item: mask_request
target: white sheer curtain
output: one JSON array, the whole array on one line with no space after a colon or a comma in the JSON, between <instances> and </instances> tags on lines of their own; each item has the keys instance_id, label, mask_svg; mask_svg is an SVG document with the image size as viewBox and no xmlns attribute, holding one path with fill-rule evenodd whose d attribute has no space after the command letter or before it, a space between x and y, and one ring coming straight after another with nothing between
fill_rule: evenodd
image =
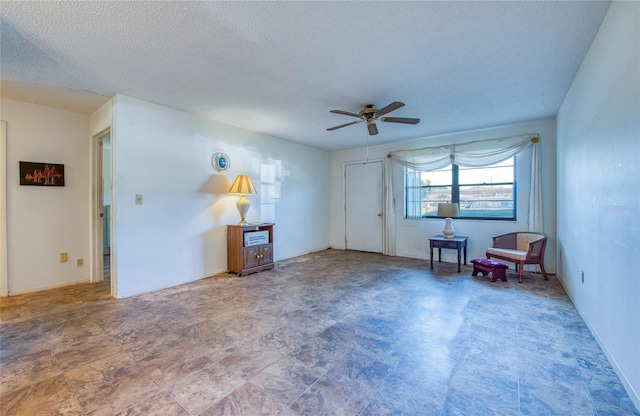
<instances>
[{"instance_id":1,"label":"white sheer curtain","mask_svg":"<svg viewBox=\"0 0 640 416\"><path fill-rule=\"evenodd\" d=\"M408 150L401 150L390 152L391 159L405 166L424 171L440 169L452 163L452 146L440 146L438 147L433 147Z\"/></svg>"},{"instance_id":2,"label":"white sheer curtain","mask_svg":"<svg viewBox=\"0 0 640 416\"><path fill-rule=\"evenodd\" d=\"M540 162L538 136L533 134L494 139L408 150L391 151L388 155L385 172L386 195L385 206L393 212L393 194L392 167L390 161L393 160L405 166L421 170L435 170L454 163L460 166L474 167L485 166L497 163L512 157L529 146L533 146L532 156L531 189L529 197L528 225L529 231L542 232L543 227L542 214ZM387 214L385 218L385 254L395 255L395 217ZM394 241L386 241L392 237Z\"/></svg>"},{"instance_id":3,"label":"white sheer curtain","mask_svg":"<svg viewBox=\"0 0 640 416\"><path fill-rule=\"evenodd\" d=\"M540 157L540 152L537 138L535 137L532 148L531 182L529 198L529 206L528 227L531 232L543 233L542 199ZM535 267L539 269L539 266L535 265Z\"/></svg>"},{"instance_id":4,"label":"white sheer curtain","mask_svg":"<svg viewBox=\"0 0 640 416\"><path fill-rule=\"evenodd\" d=\"M395 224L395 201L393 191L392 177L391 172L392 166L391 157L386 157L384 164L384 207L385 213L384 217L383 248L383 254L394 256L396 251Z\"/></svg>"},{"instance_id":5,"label":"white sheer curtain","mask_svg":"<svg viewBox=\"0 0 640 416\"><path fill-rule=\"evenodd\" d=\"M531 183L529 198L528 231L540 233L543 233L542 199L541 179L540 156L539 146L536 137L532 150ZM528 265L524 268L536 272L541 272L540 265Z\"/></svg>"},{"instance_id":6,"label":"white sheer curtain","mask_svg":"<svg viewBox=\"0 0 640 416\"><path fill-rule=\"evenodd\" d=\"M421 171L412 169L406 172L405 179L405 184L406 194L405 198L406 208L406 214L408 218L421 218L421 196L422 192Z\"/></svg>"}]
</instances>

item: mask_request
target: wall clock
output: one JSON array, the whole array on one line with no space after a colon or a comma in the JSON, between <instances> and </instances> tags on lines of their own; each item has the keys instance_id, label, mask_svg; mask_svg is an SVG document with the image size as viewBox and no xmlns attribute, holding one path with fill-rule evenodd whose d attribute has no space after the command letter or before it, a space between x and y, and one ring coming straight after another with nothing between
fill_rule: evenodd
<instances>
[{"instance_id":1,"label":"wall clock","mask_svg":"<svg viewBox=\"0 0 640 416\"><path fill-rule=\"evenodd\" d=\"M219 172L223 173L229 170L230 166L230 160L227 154L223 153L215 153L212 157L212 165L215 170Z\"/></svg>"}]
</instances>

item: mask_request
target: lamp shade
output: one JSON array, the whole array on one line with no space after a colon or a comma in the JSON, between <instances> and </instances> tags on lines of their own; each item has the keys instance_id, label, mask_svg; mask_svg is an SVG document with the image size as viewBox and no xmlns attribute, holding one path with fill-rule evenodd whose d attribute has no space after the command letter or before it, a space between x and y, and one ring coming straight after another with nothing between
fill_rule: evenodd
<instances>
[{"instance_id":1,"label":"lamp shade","mask_svg":"<svg viewBox=\"0 0 640 416\"><path fill-rule=\"evenodd\" d=\"M229 194L250 195L257 194L257 191L249 176L247 175L238 175L228 191Z\"/></svg>"},{"instance_id":2,"label":"lamp shade","mask_svg":"<svg viewBox=\"0 0 640 416\"><path fill-rule=\"evenodd\" d=\"M459 217L459 207L457 203L438 203L437 217L454 218Z\"/></svg>"}]
</instances>

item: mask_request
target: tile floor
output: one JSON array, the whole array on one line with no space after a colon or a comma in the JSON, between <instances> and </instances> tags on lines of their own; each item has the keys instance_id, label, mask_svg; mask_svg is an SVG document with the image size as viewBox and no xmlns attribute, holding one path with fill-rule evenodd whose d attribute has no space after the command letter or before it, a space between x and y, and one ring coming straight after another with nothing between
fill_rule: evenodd
<instances>
[{"instance_id":1,"label":"tile floor","mask_svg":"<svg viewBox=\"0 0 640 416\"><path fill-rule=\"evenodd\" d=\"M278 262L274 270L242 277L216 277L128 299L110 299L108 281L1 299L1 415L13 415L429 415L639 415L620 382L555 277L546 282L539 275L526 274L521 285L511 269L508 282L490 283L486 277L471 277L471 266L458 273L454 264L441 262L430 272L427 261L344 251L329 250Z\"/></svg>"}]
</instances>

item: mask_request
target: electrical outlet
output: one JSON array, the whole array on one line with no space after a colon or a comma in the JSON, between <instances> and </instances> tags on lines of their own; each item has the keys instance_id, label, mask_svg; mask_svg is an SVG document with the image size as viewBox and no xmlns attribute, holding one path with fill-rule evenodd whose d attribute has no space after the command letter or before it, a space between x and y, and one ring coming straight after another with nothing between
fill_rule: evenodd
<instances>
[{"instance_id":1,"label":"electrical outlet","mask_svg":"<svg viewBox=\"0 0 640 416\"><path fill-rule=\"evenodd\" d=\"M84 262L83 264L83 260L84 259L80 258L76 260L76 263L78 267L79 267L83 266Z\"/></svg>"},{"instance_id":2,"label":"electrical outlet","mask_svg":"<svg viewBox=\"0 0 640 416\"><path fill-rule=\"evenodd\" d=\"M582 271L581 274L581 280L583 284L585 279L584 272L585 271Z\"/></svg>"},{"instance_id":3,"label":"electrical outlet","mask_svg":"<svg viewBox=\"0 0 640 416\"><path fill-rule=\"evenodd\" d=\"M59 261L62 262L67 262L68 260L68 258L67 253L60 253L59 257Z\"/></svg>"}]
</instances>

